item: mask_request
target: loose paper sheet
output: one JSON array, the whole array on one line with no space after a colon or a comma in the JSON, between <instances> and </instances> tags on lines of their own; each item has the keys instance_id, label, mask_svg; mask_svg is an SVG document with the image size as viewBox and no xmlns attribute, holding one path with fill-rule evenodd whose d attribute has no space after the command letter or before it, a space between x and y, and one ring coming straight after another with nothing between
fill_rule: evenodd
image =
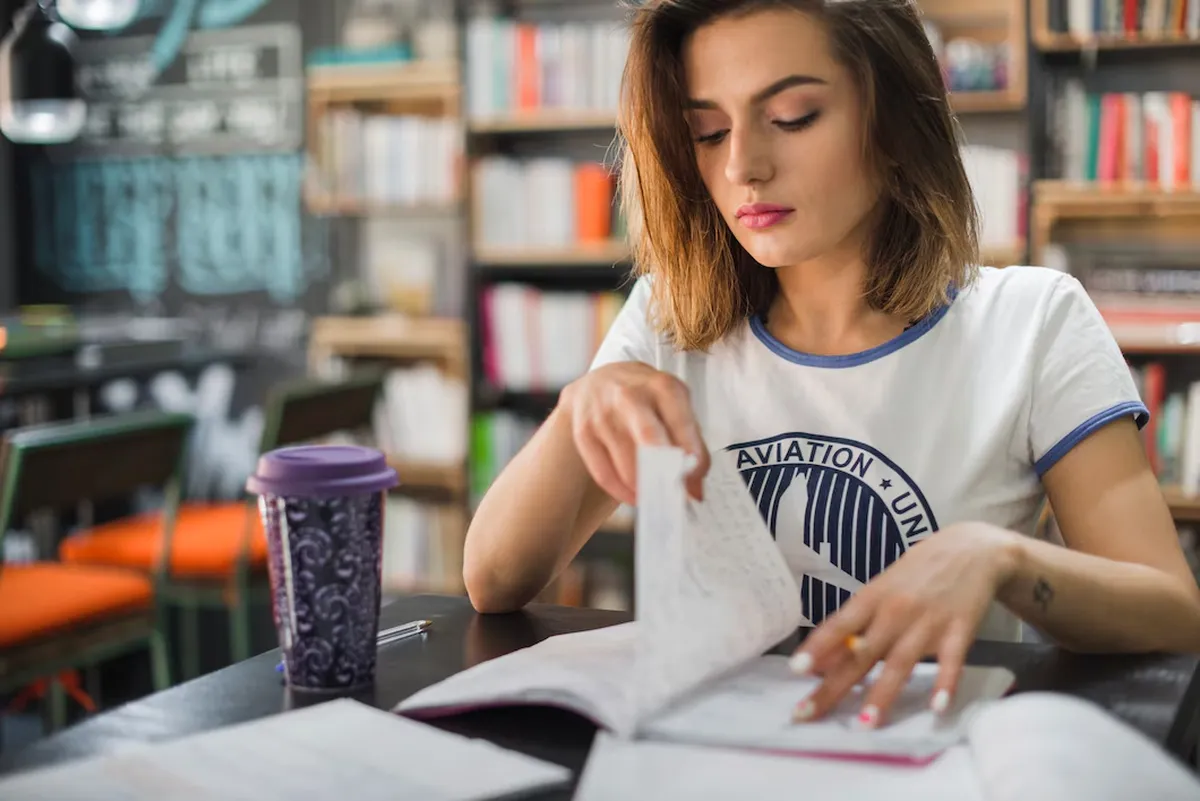
<instances>
[{"instance_id":1,"label":"loose paper sheet","mask_svg":"<svg viewBox=\"0 0 1200 801\"><path fill-rule=\"evenodd\" d=\"M165 801L207 799L227 801L296 801L300 799L352 798L356 801L474 801L562 785L571 779L568 769L496 747L485 741L462 737L348 700L335 701L158 745L31 772L0 782L0 797L8 801L94 801L101 798L128 801Z\"/></svg>"}]
</instances>

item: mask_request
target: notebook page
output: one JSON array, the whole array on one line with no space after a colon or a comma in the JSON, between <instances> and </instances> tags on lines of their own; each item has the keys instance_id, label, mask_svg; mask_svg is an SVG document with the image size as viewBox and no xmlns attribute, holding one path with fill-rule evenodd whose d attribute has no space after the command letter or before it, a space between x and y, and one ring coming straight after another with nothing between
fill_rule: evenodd
<instances>
[{"instance_id":1,"label":"notebook page","mask_svg":"<svg viewBox=\"0 0 1200 801\"><path fill-rule=\"evenodd\" d=\"M969 743L982 782L990 801L1131 801L1137 798L1158 801L1195 801L1200 798L1200 780L1151 740L1091 702L1064 695L1040 692L1017 695L996 704L977 717L970 727Z\"/></svg>"},{"instance_id":2,"label":"notebook page","mask_svg":"<svg viewBox=\"0 0 1200 801\"><path fill-rule=\"evenodd\" d=\"M918 767L758 754L737 750L641 741L623 741L600 732L594 741L574 801L629 801L636 798L658 801L727 801L731 799L754 799L758 801L796 801L800 799L835 799L839 801L985 801L966 746L956 746L928 766Z\"/></svg>"},{"instance_id":3,"label":"notebook page","mask_svg":"<svg viewBox=\"0 0 1200 801\"><path fill-rule=\"evenodd\" d=\"M211 798L226 801L293 801L297 799L345 797L348 790L356 801L470 801L495 798L563 785L570 780L570 770L480 741L445 732L345 699L173 741L27 773L0 783L0 797L8 801L90 801L119 798L123 801L186 801Z\"/></svg>"},{"instance_id":4,"label":"notebook page","mask_svg":"<svg viewBox=\"0 0 1200 801\"><path fill-rule=\"evenodd\" d=\"M794 632L802 617L798 587L728 453L716 453L704 483L704 501L688 500L682 477L691 464L681 449L648 447L638 450L638 526L636 542L637 619L639 643L636 653L637 709L641 720L693 688L759 655Z\"/></svg>"},{"instance_id":5,"label":"notebook page","mask_svg":"<svg viewBox=\"0 0 1200 801\"><path fill-rule=\"evenodd\" d=\"M634 724L634 684L631 679L636 643L636 624L628 623L600 629L554 636L534 645L479 664L417 692L397 705L394 711L415 717L428 717L465 711L473 708L502 705L529 704L557 706L582 714L601 726L628 731Z\"/></svg>"},{"instance_id":6,"label":"notebook page","mask_svg":"<svg viewBox=\"0 0 1200 801\"><path fill-rule=\"evenodd\" d=\"M940 716L928 709L937 674L936 664L918 663L908 683L892 707L886 724L875 730L864 730L857 725L857 715L865 701L865 694L881 667L877 667L827 715L809 723L793 723L790 716L796 704L819 686L819 678L794 676L782 655L767 655L681 699L641 728L645 737L684 743L738 747L798 754L852 755L923 763L954 744L965 741L968 723L991 700L1001 697L1011 686L1015 676L1006 668L964 667L952 707Z\"/></svg>"}]
</instances>

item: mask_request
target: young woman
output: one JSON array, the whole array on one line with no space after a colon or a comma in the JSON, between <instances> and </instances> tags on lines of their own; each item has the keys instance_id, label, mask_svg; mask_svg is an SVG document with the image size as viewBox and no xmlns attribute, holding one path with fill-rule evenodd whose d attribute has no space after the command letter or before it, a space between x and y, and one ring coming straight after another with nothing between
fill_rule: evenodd
<instances>
[{"instance_id":1,"label":"young woman","mask_svg":"<svg viewBox=\"0 0 1200 801\"><path fill-rule=\"evenodd\" d=\"M776 539L801 538L846 574L839 587L797 575L805 614L816 627L792 659L794 668L823 675L822 688L795 712L803 720L830 710L879 660L885 667L864 701L862 723L878 724L920 658L934 654L940 665L934 708L948 704L968 647L975 638L1018 639L1022 620L1070 649L1107 651L1200 650L1200 596L1138 434L1147 416L1117 345L1077 280L1042 267L978 268L974 204L939 68L909 0L649 0L636 12L623 92L621 132L627 144L623 181L640 277L589 373L571 384L544 425L488 492L467 536L464 580L479 611L510 611L528 602L572 557L620 502L635 503L635 452L641 443L674 443L701 457L689 491L698 496L709 457L734 459ZM1031 538L1044 499L1051 502L1067 547Z\"/></svg>"}]
</instances>

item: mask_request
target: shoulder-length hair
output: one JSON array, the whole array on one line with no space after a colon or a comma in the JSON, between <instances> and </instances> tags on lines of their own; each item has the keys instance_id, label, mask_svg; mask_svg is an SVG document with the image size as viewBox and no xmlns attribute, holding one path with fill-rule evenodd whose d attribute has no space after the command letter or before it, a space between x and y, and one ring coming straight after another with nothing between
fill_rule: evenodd
<instances>
[{"instance_id":1,"label":"shoulder-length hair","mask_svg":"<svg viewBox=\"0 0 1200 801\"><path fill-rule=\"evenodd\" d=\"M959 150L958 132L939 65L911 0L646 0L633 12L630 49L623 77L619 118L619 145L622 149L621 200L631 238L637 274L652 275L654 325L681 349L704 350L750 315L766 311L779 288L775 272L758 265L737 241L703 185L685 118L686 88L681 51L692 32L717 18L767 8L795 8L823 22L835 56L851 73L864 103L864 154L870 169L876 170L883 190L876 224L868 246L866 300L874 308L915 321L949 301L950 292L973 281L978 255L977 210Z\"/></svg>"}]
</instances>

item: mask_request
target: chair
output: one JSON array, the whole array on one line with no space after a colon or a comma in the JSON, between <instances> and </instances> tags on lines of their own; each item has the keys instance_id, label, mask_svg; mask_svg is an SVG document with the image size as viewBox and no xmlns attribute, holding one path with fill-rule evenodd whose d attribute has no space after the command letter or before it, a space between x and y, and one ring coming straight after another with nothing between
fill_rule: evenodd
<instances>
[{"instance_id":1,"label":"chair","mask_svg":"<svg viewBox=\"0 0 1200 801\"><path fill-rule=\"evenodd\" d=\"M170 683L168 654L155 587L166 566L160 562L152 565L149 574L112 567L45 562L0 564L0 692L7 692L64 671L81 669L137 648L149 647L154 689L165 689ZM194 418L189 415L147 412L14 429L6 433L0 446L0 541L12 525L34 511L61 511L83 501L104 500L129 495L145 487L165 491L162 532L169 542L181 487L182 466ZM65 724L66 708L62 684L49 682L50 728L55 730Z\"/></svg>"},{"instance_id":2,"label":"chair","mask_svg":"<svg viewBox=\"0 0 1200 801\"><path fill-rule=\"evenodd\" d=\"M181 660L185 679L199 674L199 609L220 608L229 611L231 660L241 661L251 656L250 605L253 600L269 601L269 584L265 581L267 552L265 537L254 497L226 503L184 503L179 508L170 549L169 572L162 590L166 599L181 608ZM369 426L382 388L382 374L367 373L336 383L302 380L277 387L269 394L260 452L311 441L343 431ZM163 551L162 516L155 514L123 519L74 534L62 543L59 556L67 563L130 567L149 572Z\"/></svg>"}]
</instances>

